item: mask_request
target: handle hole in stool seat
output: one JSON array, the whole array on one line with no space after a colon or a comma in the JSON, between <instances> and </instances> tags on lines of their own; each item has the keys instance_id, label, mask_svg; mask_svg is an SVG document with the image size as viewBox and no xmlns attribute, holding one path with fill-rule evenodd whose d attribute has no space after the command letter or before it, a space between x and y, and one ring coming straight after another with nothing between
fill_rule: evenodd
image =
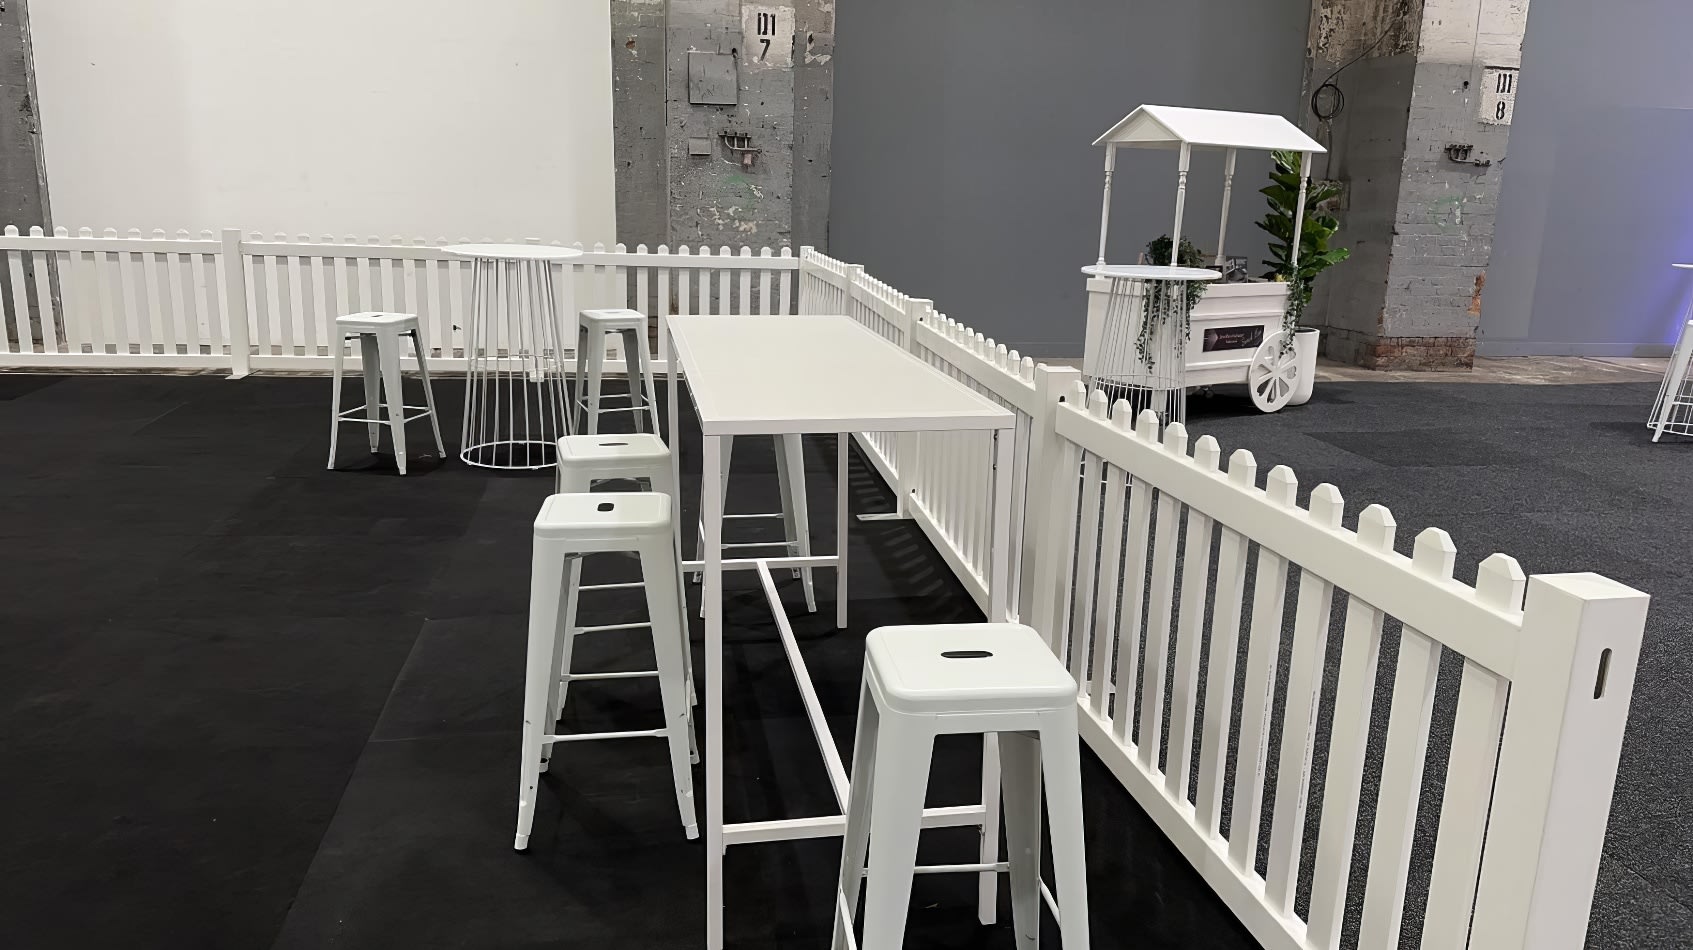
<instances>
[{"instance_id":1,"label":"handle hole in stool seat","mask_svg":"<svg viewBox=\"0 0 1693 950\"><path fill-rule=\"evenodd\" d=\"M619 441L613 441L609 442L604 442L598 443L600 447L623 447L628 445L630 443Z\"/></svg>"},{"instance_id":2,"label":"handle hole in stool seat","mask_svg":"<svg viewBox=\"0 0 1693 950\"><path fill-rule=\"evenodd\" d=\"M613 511L615 507L614 503L608 502L603 502L596 505L596 510L600 512L608 512Z\"/></svg>"},{"instance_id":3,"label":"handle hole in stool seat","mask_svg":"<svg viewBox=\"0 0 1693 950\"><path fill-rule=\"evenodd\" d=\"M992 651L978 650L952 650L950 651L944 651L940 654L943 658L958 659L988 658L993 656Z\"/></svg>"}]
</instances>

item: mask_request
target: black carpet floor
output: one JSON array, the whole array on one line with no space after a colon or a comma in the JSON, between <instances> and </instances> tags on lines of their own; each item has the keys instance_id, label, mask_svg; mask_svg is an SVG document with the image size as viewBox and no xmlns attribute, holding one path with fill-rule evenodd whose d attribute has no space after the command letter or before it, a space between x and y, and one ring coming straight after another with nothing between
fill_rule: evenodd
<instances>
[{"instance_id":1,"label":"black carpet floor","mask_svg":"<svg viewBox=\"0 0 1693 950\"><path fill-rule=\"evenodd\" d=\"M554 761L529 854L511 852L530 525L550 478L497 475L423 457L424 426L413 426L412 474L399 479L388 456L367 457L357 428L344 429L340 471L324 471L327 383L323 379L0 375L0 726L0 947L683 947L701 944L704 852L680 835L662 742L578 743ZM1194 402L1192 428L1296 470L1304 487L1335 481L1354 513L1373 500L1394 509L1403 545L1429 523L1452 531L1464 576L1492 550L1514 553L1529 572L1595 569L1655 594L1589 946L1693 946L1693 794L1689 579L1680 562L1693 505L1693 445L1645 445L1646 385L1555 387L1353 384L1325 386L1309 407L1263 418L1232 396ZM743 580L727 591L727 812L731 821L829 812L827 783L760 591ZM1095 947L1248 948L1252 942L1102 767L1084 754ZM852 630L833 631L832 582L819 572L819 615L805 615L794 580L783 592L835 734L848 744L865 632L882 623L977 619L968 598L910 523L854 523ZM815 947L826 943L838 845L829 840L730 849L727 922L732 947ZM927 875L915 885L910 948L1010 948L1010 930L975 925L973 878ZM573 689L567 726L639 729L658 713L651 682L614 680ZM767 507L777 492L767 440L737 444L730 510ZM975 800L978 742L940 746L929 798L938 805ZM808 439L808 484L818 549L833 549L833 440ZM610 636L580 648L584 666L632 669L647 661L634 639ZM860 512L890 507L886 488L856 460L849 494ZM972 834L926 833L926 860L971 861ZM639 616L639 605L610 594L586 606L610 622ZM437 384L447 430L456 430L458 384ZM628 577L628 563L591 563L589 576Z\"/></svg>"}]
</instances>

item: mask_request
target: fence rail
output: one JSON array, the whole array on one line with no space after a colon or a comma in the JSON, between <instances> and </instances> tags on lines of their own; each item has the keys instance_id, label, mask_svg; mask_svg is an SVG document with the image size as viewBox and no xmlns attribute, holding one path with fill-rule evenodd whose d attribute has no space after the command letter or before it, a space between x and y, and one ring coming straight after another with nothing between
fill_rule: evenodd
<instances>
[{"instance_id":1,"label":"fence rail","mask_svg":"<svg viewBox=\"0 0 1693 950\"><path fill-rule=\"evenodd\" d=\"M217 235L113 230L22 234L8 226L0 240L6 263L1 269L0 366L222 369L239 376L256 369L328 369L335 316L364 309L417 313L441 370L461 369L471 301L470 261L444 251L442 246L471 240L244 235L230 228ZM554 266L564 314L590 307L628 307L648 313L792 313L798 260L790 250L627 246L586 248L583 256Z\"/></svg>"},{"instance_id":2,"label":"fence rail","mask_svg":"<svg viewBox=\"0 0 1693 950\"><path fill-rule=\"evenodd\" d=\"M1365 507L1349 530L1339 489L1318 485L1301 509L1295 473L1278 465L1259 483L1257 460L1241 450L1224 462L1215 439L1200 437L1189 455L1187 431L1087 391L1075 371L1038 365L847 265L806 249L800 257L800 312L843 312L1017 413L1016 615L1045 634L1078 681L1083 738L1259 942L1271 950L1420 947L1424 950L1572 950L1583 943L1649 598L1592 573L1525 577L1514 559L1498 553L1481 562L1473 588L1453 578L1457 554L1446 531L1431 527L1417 536L1410 557L1396 553L1394 516L1380 504ZM986 611L982 513L991 461L980 435L863 433L857 439L912 516ZM1450 740L1438 749L1433 719L1437 692L1454 701ZM1426 891L1410 870L1418 855L1430 866ZM1461 658L1456 675L1440 675L1445 654ZM1372 713L1386 708L1384 731L1371 732ZM1386 654L1394 666L1378 684L1378 663ZM1429 761L1445 761L1443 776L1424 774Z\"/></svg>"}]
</instances>

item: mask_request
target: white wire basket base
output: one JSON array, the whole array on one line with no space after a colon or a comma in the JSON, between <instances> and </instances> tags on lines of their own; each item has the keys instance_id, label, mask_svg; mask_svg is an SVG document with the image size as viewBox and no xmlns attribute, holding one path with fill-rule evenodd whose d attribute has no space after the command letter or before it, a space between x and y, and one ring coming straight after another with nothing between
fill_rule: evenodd
<instances>
[{"instance_id":1,"label":"white wire basket base","mask_svg":"<svg viewBox=\"0 0 1693 950\"><path fill-rule=\"evenodd\" d=\"M540 440L498 440L480 443L462 448L459 456L463 462L474 467L503 470L534 470L551 468L556 465L557 443Z\"/></svg>"}]
</instances>

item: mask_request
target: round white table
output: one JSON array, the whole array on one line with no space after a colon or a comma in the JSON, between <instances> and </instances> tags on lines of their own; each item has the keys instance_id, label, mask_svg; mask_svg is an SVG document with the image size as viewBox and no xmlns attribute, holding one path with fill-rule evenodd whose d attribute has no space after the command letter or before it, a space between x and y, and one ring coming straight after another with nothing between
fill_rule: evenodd
<instances>
[{"instance_id":1,"label":"round white table","mask_svg":"<svg viewBox=\"0 0 1693 950\"><path fill-rule=\"evenodd\" d=\"M554 265L583 255L579 249L539 245L466 244L444 247L447 252L472 259L472 307L466 334L467 389L461 437L460 459L473 466L509 470L550 469L556 462L556 441L568 433L569 399L563 357L568 339L562 329L554 277Z\"/></svg>"}]
</instances>

